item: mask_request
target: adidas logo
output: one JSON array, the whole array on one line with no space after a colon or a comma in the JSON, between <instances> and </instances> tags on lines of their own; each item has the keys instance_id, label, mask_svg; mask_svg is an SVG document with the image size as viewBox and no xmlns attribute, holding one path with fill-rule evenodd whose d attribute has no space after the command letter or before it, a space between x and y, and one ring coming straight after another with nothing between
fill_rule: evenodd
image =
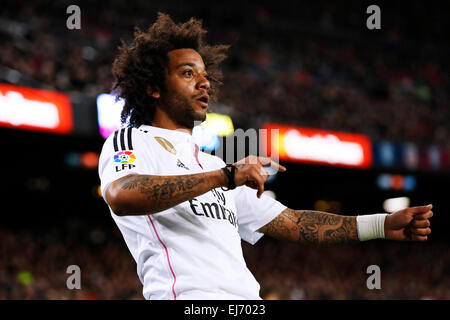
<instances>
[{"instance_id":1,"label":"adidas logo","mask_svg":"<svg viewBox=\"0 0 450 320\"><path fill-rule=\"evenodd\" d=\"M177 166L183 168L187 170L191 170L186 166L178 159L177 160Z\"/></svg>"}]
</instances>

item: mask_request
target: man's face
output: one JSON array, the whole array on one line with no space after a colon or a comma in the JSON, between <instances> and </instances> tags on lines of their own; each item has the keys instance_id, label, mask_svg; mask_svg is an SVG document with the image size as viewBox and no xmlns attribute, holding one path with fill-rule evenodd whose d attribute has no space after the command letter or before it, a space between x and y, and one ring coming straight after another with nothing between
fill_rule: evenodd
<instances>
[{"instance_id":1,"label":"man's face","mask_svg":"<svg viewBox=\"0 0 450 320\"><path fill-rule=\"evenodd\" d=\"M167 91L161 94L161 104L165 111L175 123L183 127L191 129L194 125L194 121L205 121L208 106L210 82L206 79L207 75L203 61L200 55L194 49L178 49L168 52L169 62L169 66L166 75L166 87Z\"/></svg>"}]
</instances>

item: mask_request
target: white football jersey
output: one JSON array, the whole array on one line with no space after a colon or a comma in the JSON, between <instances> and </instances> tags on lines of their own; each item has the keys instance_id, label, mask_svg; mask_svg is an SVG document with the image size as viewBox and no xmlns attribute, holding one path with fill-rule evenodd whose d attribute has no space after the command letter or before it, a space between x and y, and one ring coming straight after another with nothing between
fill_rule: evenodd
<instances>
[{"instance_id":1,"label":"white football jersey","mask_svg":"<svg viewBox=\"0 0 450 320\"><path fill-rule=\"evenodd\" d=\"M247 267L242 252L241 239L254 244L264 235L257 231L287 208L274 199L263 194L259 200L256 195L257 190L242 186L225 192L224 188L217 188L163 211L147 215L127 216L118 216L110 209L113 218L121 232L128 247L137 264L137 274L143 285L143 294L146 299L260 299L259 292L260 286ZM219 157L201 152L190 133L144 125L138 128L123 128L116 131L105 141L99 160L99 174L101 181L101 189L103 194L110 183L124 176L131 174L160 175L160 176L193 174L216 170L226 165Z\"/></svg>"}]
</instances>

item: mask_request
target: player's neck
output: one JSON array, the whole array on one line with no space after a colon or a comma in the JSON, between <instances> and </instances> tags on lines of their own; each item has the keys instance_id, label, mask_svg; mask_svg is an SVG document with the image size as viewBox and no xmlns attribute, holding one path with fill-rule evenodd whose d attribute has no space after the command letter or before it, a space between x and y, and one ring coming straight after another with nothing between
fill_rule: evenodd
<instances>
[{"instance_id":1,"label":"player's neck","mask_svg":"<svg viewBox=\"0 0 450 320\"><path fill-rule=\"evenodd\" d=\"M152 122L152 126L170 130L175 130L185 132L191 135L192 135L192 128L182 127L175 122L164 112L158 108L157 108L155 112L154 117Z\"/></svg>"}]
</instances>

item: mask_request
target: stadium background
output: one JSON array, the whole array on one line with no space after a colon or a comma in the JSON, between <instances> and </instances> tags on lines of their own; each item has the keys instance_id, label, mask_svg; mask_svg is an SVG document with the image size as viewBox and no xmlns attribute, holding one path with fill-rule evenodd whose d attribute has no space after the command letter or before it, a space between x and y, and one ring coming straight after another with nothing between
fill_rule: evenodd
<instances>
[{"instance_id":1,"label":"stadium background","mask_svg":"<svg viewBox=\"0 0 450 320\"><path fill-rule=\"evenodd\" d=\"M327 166L282 162L289 170L265 185L288 207L300 209L317 209L349 215L383 212L383 200L394 197L410 197L412 206L433 203L432 235L427 243L393 243L381 240L358 244L329 247L300 246L264 238L254 246L243 244L247 264L261 285L263 298L285 299L450 299L449 237L446 227L449 223L448 184L450 180L450 137L448 13L441 9L441 2L378 2L382 13L381 30L367 30L366 25L368 1L271 2L183 1L57 1L6 1L2 2L0 13L0 83L57 91L69 95L72 106L74 126L70 134L63 135L1 127L3 150L1 194L3 207L0 228L0 299L143 299L135 264L110 216L106 205L97 192L99 182L94 157L86 152L99 153L104 140L100 135L97 122L96 96L110 91L112 80L110 69L120 38L129 41L135 24L145 28L154 20L158 11L167 12L176 21L184 21L192 16L203 19L209 43L227 43L232 45L228 59L223 64L225 79L218 110L232 117L235 128L258 128L267 121L295 126L366 134L373 142L412 143L420 148L417 168L407 167L397 154L393 160L375 159L371 169L347 169ZM398 188L382 190L376 182L382 173L414 176L416 183L412 191ZM367 290L365 269L373 263L381 267L381 290ZM82 268L81 290L67 290L67 267L74 264ZM81 30L68 30L66 7L76 3L81 9ZM431 147L439 149L439 161L431 161L428 151Z\"/></svg>"}]
</instances>

